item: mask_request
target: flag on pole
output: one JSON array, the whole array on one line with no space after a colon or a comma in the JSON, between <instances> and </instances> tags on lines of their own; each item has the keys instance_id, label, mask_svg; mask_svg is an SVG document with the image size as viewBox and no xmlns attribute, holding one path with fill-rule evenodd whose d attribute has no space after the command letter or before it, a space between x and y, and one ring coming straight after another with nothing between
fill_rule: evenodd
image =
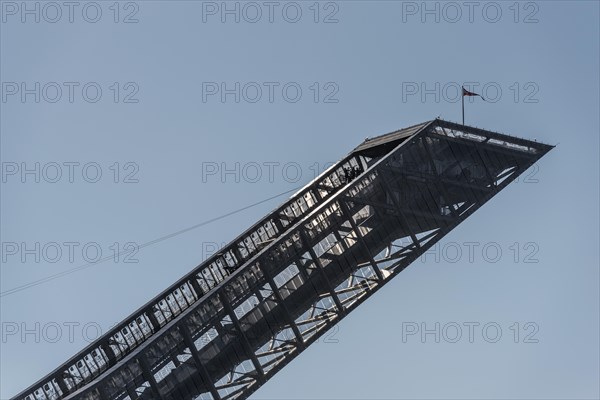
<instances>
[{"instance_id":1,"label":"flag on pole","mask_svg":"<svg viewBox=\"0 0 600 400\"><path fill-rule=\"evenodd\" d=\"M484 97L479 94L472 92L469 91L462 87L462 94L461 98L462 108L462 122L464 126L464 97L467 96L478 96L484 101L486 101Z\"/></svg>"},{"instance_id":2,"label":"flag on pole","mask_svg":"<svg viewBox=\"0 0 600 400\"><path fill-rule=\"evenodd\" d=\"M462 95L465 96L478 96L482 98L482 100L486 101L484 97L479 94L474 93L467 90L463 87L462 88Z\"/></svg>"}]
</instances>

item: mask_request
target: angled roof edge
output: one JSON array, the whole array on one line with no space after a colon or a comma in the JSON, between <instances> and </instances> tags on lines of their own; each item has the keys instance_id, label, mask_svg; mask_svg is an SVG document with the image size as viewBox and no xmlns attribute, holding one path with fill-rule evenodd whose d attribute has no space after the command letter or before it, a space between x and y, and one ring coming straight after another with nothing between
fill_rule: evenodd
<instances>
[{"instance_id":1,"label":"angled roof edge","mask_svg":"<svg viewBox=\"0 0 600 400\"><path fill-rule=\"evenodd\" d=\"M420 131L431 123L436 120L431 120L421 123L385 134L377 136L373 138L368 138L362 143L354 149L353 149L351 153L359 152L376 147L400 140L411 136L416 133Z\"/></svg>"},{"instance_id":2,"label":"angled roof edge","mask_svg":"<svg viewBox=\"0 0 600 400\"><path fill-rule=\"evenodd\" d=\"M548 150L556 146L533 140L523 138L504 134L479 128L467 125L463 125L437 118L395 131L372 138L368 138L358 146L352 150L351 154L365 151L399 142L400 141L418 133L425 129L433 123L437 123L440 126L452 129L461 130L473 133L480 133L487 137L499 140L507 140L513 143L527 146L547 148Z\"/></svg>"}]
</instances>

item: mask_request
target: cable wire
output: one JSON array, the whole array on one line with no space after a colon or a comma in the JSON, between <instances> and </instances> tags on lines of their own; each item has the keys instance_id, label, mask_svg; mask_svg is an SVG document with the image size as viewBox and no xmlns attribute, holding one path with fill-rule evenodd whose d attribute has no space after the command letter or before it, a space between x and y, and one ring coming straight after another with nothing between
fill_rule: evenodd
<instances>
[{"instance_id":1,"label":"cable wire","mask_svg":"<svg viewBox=\"0 0 600 400\"><path fill-rule=\"evenodd\" d=\"M301 187L299 187L274 195L262 200L229 212L175 232L165 235L137 246L135 250L145 248L174 237L233 215L254 207L287 194L297 191ZM71 274L86 269L120 255L127 254L134 250L127 250L111 255L102 258L97 261L84 264L77 267L48 276L7 290L0 293L0 297L4 297L27 289Z\"/></svg>"}]
</instances>

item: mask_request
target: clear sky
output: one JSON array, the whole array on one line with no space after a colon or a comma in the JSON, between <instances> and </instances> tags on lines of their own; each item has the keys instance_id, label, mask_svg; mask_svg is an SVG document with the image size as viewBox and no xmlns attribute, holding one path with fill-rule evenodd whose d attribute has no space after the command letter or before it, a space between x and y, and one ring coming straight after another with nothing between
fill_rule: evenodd
<instances>
[{"instance_id":1,"label":"clear sky","mask_svg":"<svg viewBox=\"0 0 600 400\"><path fill-rule=\"evenodd\" d=\"M45 3L1 1L1 196L1 292L86 264L99 251L107 257L130 242L142 244L305 184L329 163L338 160L366 138L438 117L460 122L462 109L456 90L462 83L487 98L466 101L466 124L558 145L541 162L464 222L423 259L417 261L341 323L338 328L299 357L253 395L253 399L300 399L599 398L599 351L599 5L598 1L466 2L339 1L335 2L228 2L170 1ZM0 298L2 327L0 398L5 399L37 380L166 287L283 201L283 196L140 250L126 261L121 257ZM439 322L439 344L435 333L408 335L409 329L434 330ZM457 324L463 335L454 341Z\"/></svg>"}]
</instances>

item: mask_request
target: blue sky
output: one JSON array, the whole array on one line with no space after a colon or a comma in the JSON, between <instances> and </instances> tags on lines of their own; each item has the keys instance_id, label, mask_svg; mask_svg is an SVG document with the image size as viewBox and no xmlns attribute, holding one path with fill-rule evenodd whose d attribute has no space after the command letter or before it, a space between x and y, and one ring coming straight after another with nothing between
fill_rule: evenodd
<instances>
[{"instance_id":1,"label":"blue sky","mask_svg":"<svg viewBox=\"0 0 600 400\"><path fill-rule=\"evenodd\" d=\"M462 2L341 1L335 2L278 2L270 8L261 2L160 1L77 3L72 10L60 3L1 1L1 90L1 292L86 264L99 250L104 257L131 242L141 244L305 184L330 163L338 160L366 138L435 118L461 121L460 99L454 91L463 83L489 99L466 100L466 124L558 145L543 160L442 240L438 248L414 264L341 323L338 329L310 348L252 396L256 399L294 399L599 398L599 349L599 47L599 3L595 1L475 2L471 10ZM213 248L227 242L283 201L282 197L140 250L129 260L112 260L35 287L0 297L2 332L0 370L0 398L6 399L44 375L87 344L98 329L105 331L203 260ZM455 343L431 334L405 336L409 325L434 329L437 322L442 327L463 326L463 336ZM501 327L502 335L494 344L481 332L486 323ZM477 322L471 344L467 324Z\"/></svg>"}]
</instances>

